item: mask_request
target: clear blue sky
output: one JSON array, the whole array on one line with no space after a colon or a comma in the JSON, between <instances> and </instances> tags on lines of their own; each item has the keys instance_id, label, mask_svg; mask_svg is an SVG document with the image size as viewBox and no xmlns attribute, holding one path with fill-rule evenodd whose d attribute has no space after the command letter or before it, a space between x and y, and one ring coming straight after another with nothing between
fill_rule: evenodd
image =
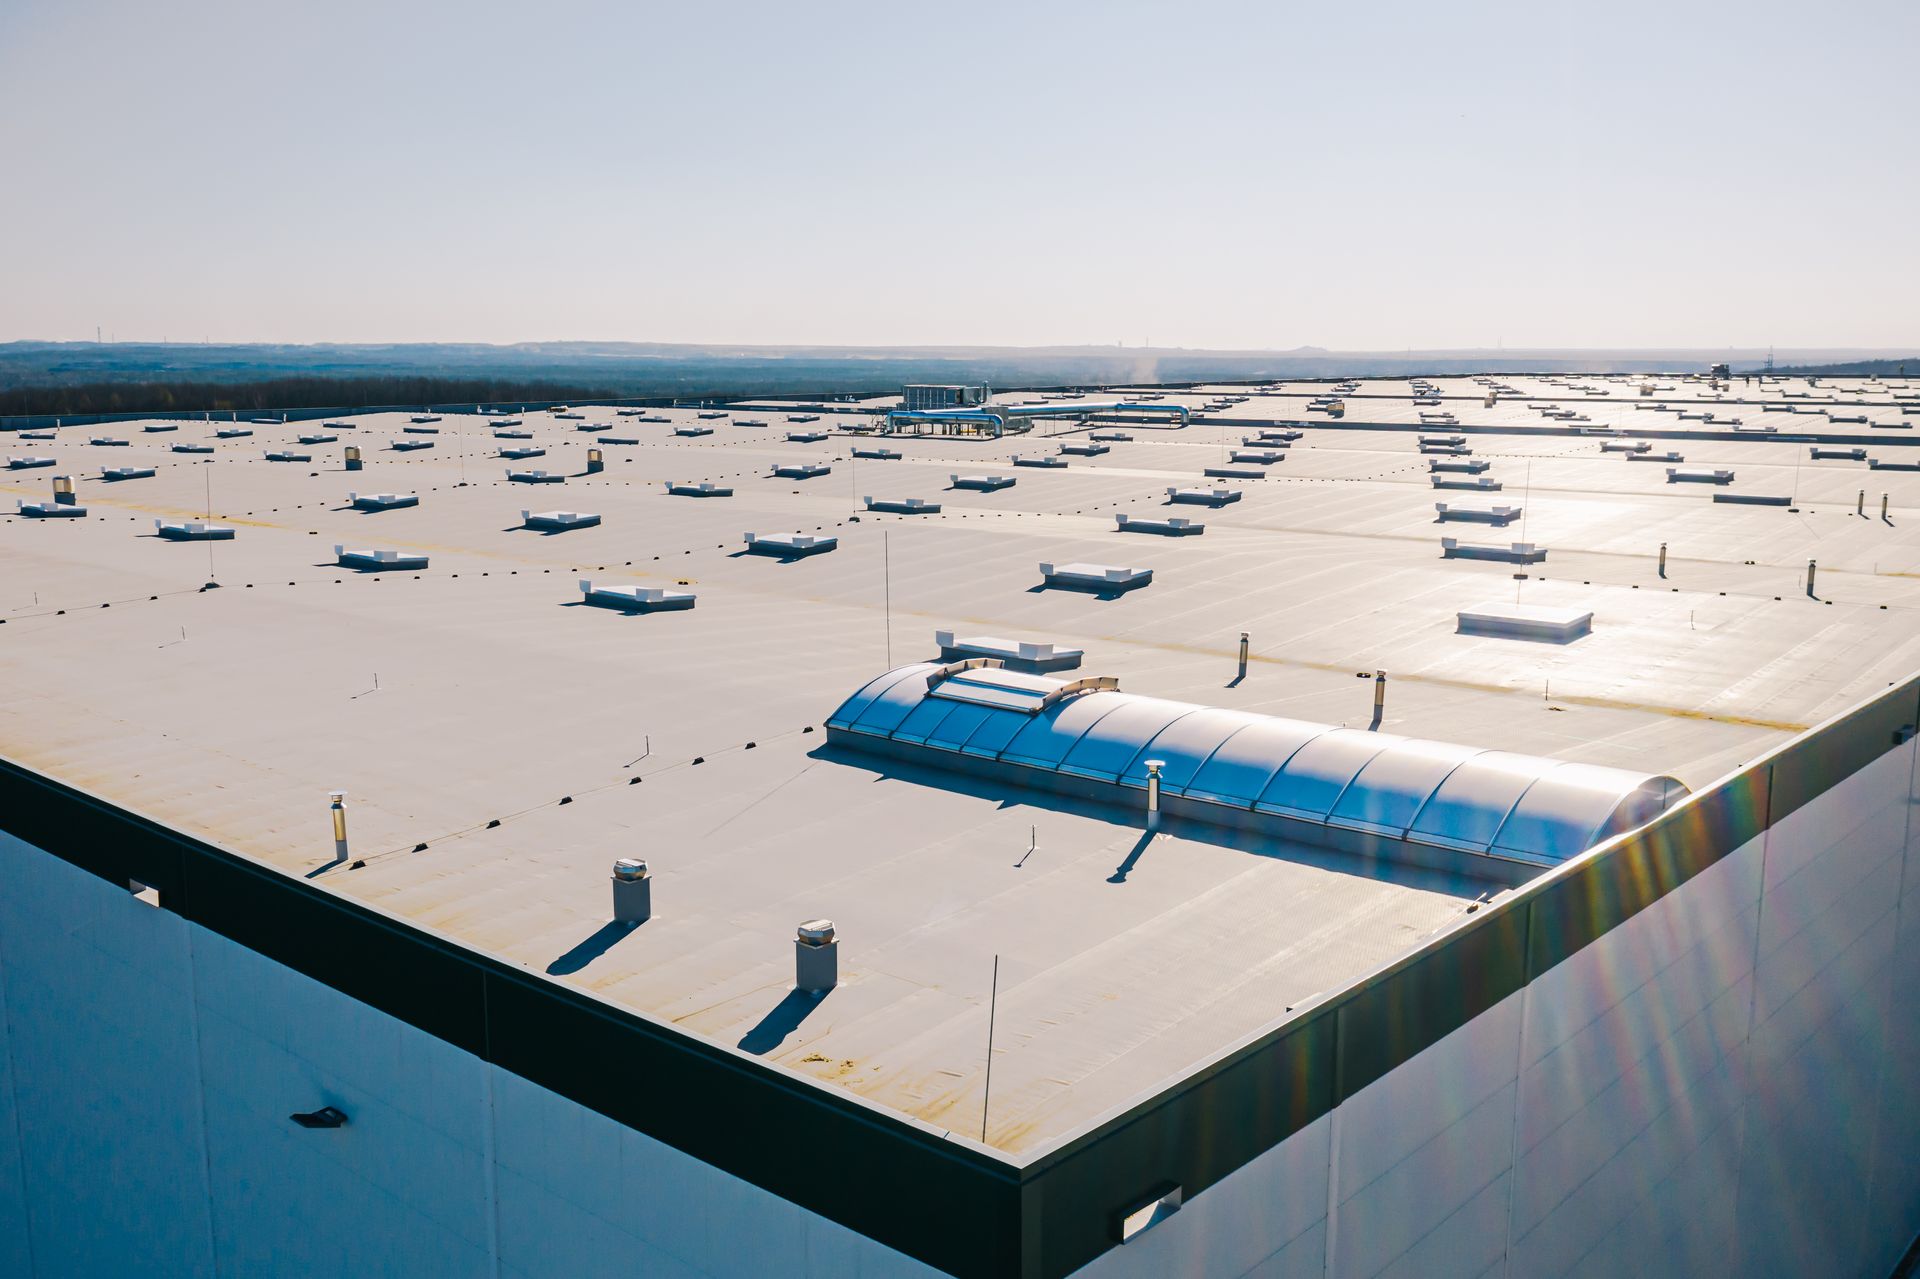
<instances>
[{"instance_id":1,"label":"clear blue sky","mask_svg":"<svg viewBox=\"0 0 1920 1279\"><path fill-rule=\"evenodd\" d=\"M1920 3L1551 3L966 4L277 2L273 0L0 0L0 336L240 341L605 340L798 343L1108 343L1267 348L1666 345L1900 346L1920 341L1920 165L1915 164Z\"/></svg>"}]
</instances>

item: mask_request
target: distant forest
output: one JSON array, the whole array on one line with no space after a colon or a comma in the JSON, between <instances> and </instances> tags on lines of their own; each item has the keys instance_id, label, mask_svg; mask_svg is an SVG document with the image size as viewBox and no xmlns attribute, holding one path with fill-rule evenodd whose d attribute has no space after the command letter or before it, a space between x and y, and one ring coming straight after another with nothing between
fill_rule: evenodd
<instances>
[{"instance_id":1,"label":"distant forest","mask_svg":"<svg viewBox=\"0 0 1920 1279\"><path fill-rule=\"evenodd\" d=\"M282 378L236 384L203 382L102 382L62 386L35 386L0 390L0 416L202 412L257 412L282 409L324 409L379 405L537 402L617 398L604 387L549 382L425 377L315 377Z\"/></svg>"},{"instance_id":2,"label":"distant forest","mask_svg":"<svg viewBox=\"0 0 1920 1279\"><path fill-rule=\"evenodd\" d=\"M1819 365L1779 366L1774 369L1774 375L1793 376L1860 376L1905 377L1910 366L1920 375L1920 355L1912 359L1878 359Z\"/></svg>"}]
</instances>

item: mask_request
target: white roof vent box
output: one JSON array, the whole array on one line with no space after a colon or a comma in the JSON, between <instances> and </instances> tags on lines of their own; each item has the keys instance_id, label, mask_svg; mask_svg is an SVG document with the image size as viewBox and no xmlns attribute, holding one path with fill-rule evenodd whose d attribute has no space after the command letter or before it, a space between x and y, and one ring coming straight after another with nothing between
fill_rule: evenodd
<instances>
[{"instance_id":1,"label":"white roof vent box","mask_svg":"<svg viewBox=\"0 0 1920 1279\"><path fill-rule=\"evenodd\" d=\"M1241 500L1242 495L1239 491L1222 487L1204 488L1175 488L1166 489L1169 504L1190 504L1217 507Z\"/></svg>"},{"instance_id":2,"label":"white roof vent box","mask_svg":"<svg viewBox=\"0 0 1920 1279\"><path fill-rule=\"evenodd\" d=\"M1565 644L1591 633L1592 611L1569 607L1497 603L1496 601L1457 612L1457 632L1463 634Z\"/></svg>"},{"instance_id":3,"label":"white roof vent box","mask_svg":"<svg viewBox=\"0 0 1920 1279\"><path fill-rule=\"evenodd\" d=\"M231 540L236 536L234 527L199 521L171 521L155 519L156 535L162 539L180 541Z\"/></svg>"},{"instance_id":4,"label":"white roof vent box","mask_svg":"<svg viewBox=\"0 0 1920 1279\"><path fill-rule=\"evenodd\" d=\"M700 498L733 496L734 492L733 487L717 485L709 481L667 481L667 492L672 495L685 496Z\"/></svg>"},{"instance_id":5,"label":"white roof vent box","mask_svg":"<svg viewBox=\"0 0 1920 1279\"><path fill-rule=\"evenodd\" d=\"M1117 531L1179 537L1200 535L1205 533L1205 524L1186 517L1141 516L1118 512L1115 517Z\"/></svg>"},{"instance_id":6,"label":"white roof vent box","mask_svg":"<svg viewBox=\"0 0 1920 1279\"><path fill-rule=\"evenodd\" d=\"M418 506L420 501L418 494L394 494L390 493L368 494L349 492L348 497L349 504L353 509L365 512L377 512Z\"/></svg>"},{"instance_id":7,"label":"white roof vent box","mask_svg":"<svg viewBox=\"0 0 1920 1279\"><path fill-rule=\"evenodd\" d=\"M1078 668L1083 658L1083 650L1046 643L1007 640L996 636L957 637L953 630L936 630L934 636L944 663L983 659L997 661L1008 670L1035 674Z\"/></svg>"},{"instance_id":8,"label":"white roof vent box","mask_svg":"<svg viewBox=\"0 0 1920 1279\"><path fill-rule=\"evenodd\" d=\"M954 474L950 477L950 487L956 489L989 492L1013 486L1016 482L1016 477L997 475L962 475Z\"/></svg>"},{"instance_id":9,"label":"white roof vent box","mask_svg":"<svg viewBox=\"0 0 1920 1279\"><path fill-rule=\"evenodd\" d=\"M1547 549L1530 542L1516 542L1504 544L1465 543L1454 537L1441 538L1442 557L1447 558L1498 560L1514 563L1530 564L1543 562L1547 556Z\"/></svg>"},{"instance_id":10,"label":"white roof vent box","mask_svg":"<svg viewBox=\"0 0 1920 1279\"><path fill-rule=\"evenodd\" d=\"M1465 507L1446 502L1435 503L1438 521L1469 521L1489 523L1501 527L1520 517L1524 508L1517 506L1495 506L1487 508Z\"/></svg>"},{"instance_id":11,"label":"white roof vent box","mask_svg":"<svg viewBox=\"0 0 1920 1279\"><path fill-rule=\"evenodd\" d=\"M1669 467L1666 472L1668 483L1684 482L1705 483L1720 485L1731 483L1736 476L1733 470L1703 467Z\"/></svg>"},{"instance_id":12,"label":"white roof vent box","mask_svg":"<svg viewBox=\"0 0 1920 1279\"><path fill-rule=\"evenodd\" d=\"M893 498L876 498L869 496L863 498L865 509L882 512L900 514L937 514L942 510L941 504L917 497Z\"/></svg>"},{"instance_id":13,"label":"white roof vent box","mask_svg":"<svg viewBox=\"0 0 1920 1279\"><path fill-rule=\"evenodd\" d=\"M837 548L837 537L797 533L785 534L758 534L750 532L743 535L748 553L769 555L785 559L792 559L830 552Z\"/></svg>"},{"instance_id":14,"label":"white roof vent box","mask_svg":"<svg viewBox=\"0 0 1920 1279\"><path fill-rule=\"evenodd\" d=\"M334 550L338 565L366 572L405 570L421 570L428 567L429 559L428 555L392 549L350 549L336 543Z\"/></svg>"},{"instance_id":15,"label":"white roof vent box","mask_svg":"<svg viewBox=\"0 0 1920 1279\"><path fill-rule=\"evenodd\" d=\"M1077 590L1104 594L1125 592L1149 586L1153 577L1153 569L1076 562L1063 564L1044 562L1038 566L1046 587L1057 589Z\"/></svg>"},{"instance_id":16,"label":"white roof vent box","mask_svg":"<svg viewBox=\"0 0 1920 1279\"><path fill-rule=\"evenodd\" d=\"M686 610L695 607L697 597L693 593L654 587L622 586L596 586L591 579L578 579L578 585L586 605L637 613Z\"/></svg>"},{"instance_id":17,"label":"white roof vent box","mask_svg":"<svg viewBox=\"0 0 1920 1279\"><path fill-rule=\"evenodd\" d=\"M522 509L521 514L523 528L549 533L555 533L596 526L601 523L601 516L591 513L553 511L547 512L534 512Z\"/></svg>"}]
</instances>

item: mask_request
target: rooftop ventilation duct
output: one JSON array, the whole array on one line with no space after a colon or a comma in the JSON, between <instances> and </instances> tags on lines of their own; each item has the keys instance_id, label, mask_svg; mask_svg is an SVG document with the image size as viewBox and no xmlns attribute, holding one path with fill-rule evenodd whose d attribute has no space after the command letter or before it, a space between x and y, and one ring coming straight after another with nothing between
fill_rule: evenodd
<instances>
[{"instance_id":1,"label":"rooftop ventilation duct","mask_svg":"<svg viewBox=\"0 0 1920 1279\"><path fill-rule=\"evenodd\" d=\"M1126 694L1110 676L1067 680L1015 673L988 659L945 664L919 663L891 670L854 692L827 720L829 740L839 745L1002 780L1114 802L1132 812L1141 812L1150 760L1161 761L1161 801L1167 815L1249 828L1284 839L1519 882L1661 812L1687 791L1672 778Z\"/></svg>"}]
</instances>

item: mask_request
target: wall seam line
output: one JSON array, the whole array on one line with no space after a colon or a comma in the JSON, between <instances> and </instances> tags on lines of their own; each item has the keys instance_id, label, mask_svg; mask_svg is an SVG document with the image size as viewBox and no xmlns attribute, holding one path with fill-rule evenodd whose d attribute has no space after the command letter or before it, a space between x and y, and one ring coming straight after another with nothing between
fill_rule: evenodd
<instances>
[{"instance_id":1,"label":"wall seam line","mask_svg":"<svg viewBox=\"0 0 1920 1279\"><path fill-rule=\"evenodd\" d=\"M10 1002L5 997L4 977L0 975L0 1020L5 1022L8 1066L8 1082L12 1105L12 1116L22 1198L21 1203L30 1273L37 1276L38 1270L33 1238L33 1214L28 1192L25 1143L20 1124L20 1110L18 1098L18 1071L13 1052L14 1036L10 1012ZM0 946L0 974L4 974L4 946Z\"/></svg>"}]
</instances>

